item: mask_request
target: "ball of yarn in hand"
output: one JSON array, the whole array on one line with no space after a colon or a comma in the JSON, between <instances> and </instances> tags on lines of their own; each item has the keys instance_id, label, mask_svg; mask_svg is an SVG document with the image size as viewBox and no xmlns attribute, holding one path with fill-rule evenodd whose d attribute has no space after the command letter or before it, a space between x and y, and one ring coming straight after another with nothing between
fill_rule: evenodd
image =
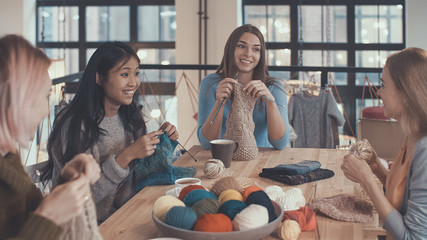
<instances>
[{"instance_id":1,"label":"ball of yarn in hand","mask_svg":"<svg viewBox=\"0 0 427 240\"><path fill-rule=\"evenodd\" d=\"M301 232L300 226L299 226L298 222L297 222L293 220L284 220L286 221L282 222L278 230L278 234L281 239L286 240L297 240Z\"/></svg>"},{"instance_id":2,"label":"ball of yarn in hand","mask_svg":"<svg viewBox=\"0 0 427 240\"><path fill-rule=\"evenodd\" d=\"M209 191L213 192L216 196L219 196L221 193L222 192L228 189L233 189L239 192L242 192L241 187L241 186L237 180L232 176L227 176L229 177L224 177L216 181Z\"/></svg>"},{"instance_id":3,"label":"ball of yarn in hand","mask_svg":"<svg viewBox=\"0 0 427 240\"><path fill-rule=\"evenodd\" d=\"M205 190L205 188L203 186L199 185L189 185L185 187L180 191L180 193L178 197L179 200L183 201L186 195L190 192L194 190L199 189Z\"/></svg>"},{"instance_id":4,"label":"ball of yarn in hand","mask_svg":"<svg viewBox=\"0 0 427 240\"><path fill-rule=\"evenodd\" d=\"M263 189L257 186L251 186L247 188L246 188L244 192L243 193L243 200L246 201L248 196L252 193L258 191L263 191Z\"/></svg>"},{"instance_id":5,"label":"ball of yarn in hand","mask_svg":"<svg viewBox=\"0 0 427 240\"><path fill-rule=\"evenodd\" d=\"M225 214L227 216L232 220L234 220L234 217L244 209L248 206L242 201L234 200L230 200L225 202L219 207L218 212L221 213Z\"/></svg>"},{"instance_id":6,"label":"ball of yarn in hand","mask_svg":"<svg viewBox=\"0 0 427 240\"><path fill-rule=\"evenodd\" d=\"M222 161L217 159L209 159L204 165L203 170L204 174L209 178L216 178L220 176L221 176L225 169L225 167Z\"/></svg>"},{"instance_id":7,"label":"ball of yarn in hand","mask_svg":"<svg viewBox=\"0 0 427 240\"><path fill-rule=\"evenodd\" d=\"M264 225L268 223L268 210L263 206L256 204L251 204L236 215L233 221L232 220L233 226L233 230L240 231L256 228Z\"/></svg>"},{"instance_id":8,"label":"ball of yarn in hand","mask_svg":"<svg viewBox=\"0 0 427 240\"><path fill-rule=\"evenodd\" d=\"M190 192L185 196L184 201L185 205L189 207L192 207L194 203L195 203L200 200L208 198L213 199L217 199L215 195L211 192L205 190L199 189L197 189Z\"/></svg>"},{"instance_id":9,"label":"ball of yarn in hand","mask_svg":"<svg viewBox=\"0 0 427 240\"><path fill-rule=\"evenodd\" d=\"M165 223L172 226L188 230L191 230L197 220L197 216L196 214L191 208L187 207L176 206L176 207L171 208L167 213L165 217Z\"/></svg>"},{"instance_id":10,"label":"ball of yarn in hand","mask_svg":"<svg viewBox=\"0 0 427 240\"><path fill-rule=\"evenodd\" d=\"M232 222L231 221L226 215L220 213L218 214L205 214L200 217L199 218L196 222L194 226L194 230L196 231L211 232L231 232L233 228L232 226Z\"/></svg>"},{"instance_id":11,"label":"ball of yarn in hand","mask_svg":"<svg viewBox=\"0 0 427 240\"><path fill-rule=\"evenodd\" d=\"M214 214L218 213L218 210L220 205L217 199L211 199L208 198L200 200L193 204L192 209L194 210L198 217L199 217L205 214Z\"/></svg>"},{"instance_id":12,"label":"ball of yarn in hand","mask_svg":"<svg viewBox=\"0 0 427 240\"><path fill-rule=\"evenodd\" d=\"M169 210L173 207L178 206L185 206L185 204L180 200L175 197L168 195L164 196L163 196L157 199L154 204L153 211L154 215L160 220L164 222L165 216Z\"/></svg>"},{"instance_id":13,"label":"ball of yarn in hand","mask_svg":"<svg viewBox=\"0 0 427 240\"><path fill-rule=\"evenodd\" d=\"M242 196L239 192L233 189L227 189L220 194L218 198L219 203L222 204L225 202L229 200L234 200L243 201L243 197Z\"/></svg>"},{"instance_id":14,"label":"ball of yarn in hand","mask_svg":"<svg viewBox=\"0 0 427 240\"><path fill-rule=\"evenodd\" d=\"M369 164L374 163L377 157L376 153L366 138L362 140L357 142L351 145L349 150L351 154L354 154L358 156Z\"/></svg>"},{"instance_id":15,"label":"ball of yarn in hand","mask_svg":"<svg viewBox=\"0 0 427 240\"><path fill-rule=\"evenodd\" d=\"M268 210L268 214L269 216L268 222L271 222L277 218L277 213L276 215L275 209L271 201L271 200L268 196L264 191L257 191L250 194L247 199L246 202L247 205L256 204L263 206Z\"/></svg>"}]
</instances>

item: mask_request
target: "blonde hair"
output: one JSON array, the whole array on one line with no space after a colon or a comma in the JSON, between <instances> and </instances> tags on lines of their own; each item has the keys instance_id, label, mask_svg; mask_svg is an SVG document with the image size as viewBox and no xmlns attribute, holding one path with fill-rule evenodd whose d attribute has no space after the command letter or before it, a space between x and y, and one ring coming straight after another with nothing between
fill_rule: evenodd
<instances>
[{"instance_id":1,"label":"blonde hair","mask_svg":"<svg viewBox=\"0 0 427 240\"><path fill-rule=\"evenodd\" d=\"M31 118L31 103L37 94L40 94L44 85L44 79L51 62L47 56L39 49L34 47L26 40L23 37L15 35L8 35L0 39L0 152L2 155L15 150L18 144L26 146L31 138L27 125L28 118Z\"/></svg>"},{"instance_id":2,"label":"blonde hair","mask_svg":"<svg viewBox=\"0 0 427 240\"><path fill-rule=\"evenodd\" d=\"M403 130L407 135L419 138L427 135L427 55L427 51L419 48L407 48L388 57L385 65L398 91L400 91L405 102L405 106L400 120L399 120Z\"/></svg>"}]
</instances>

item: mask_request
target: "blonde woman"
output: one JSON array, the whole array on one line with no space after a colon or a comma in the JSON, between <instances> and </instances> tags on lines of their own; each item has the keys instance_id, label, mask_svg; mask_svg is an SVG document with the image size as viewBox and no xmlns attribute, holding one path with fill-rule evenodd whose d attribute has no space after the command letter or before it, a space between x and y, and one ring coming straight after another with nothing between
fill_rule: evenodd
<instances>
[{"instance_id":1,"label":"blonde woman","mask_svg":"<svg viewBox=\"0 0 427 240\"><path fill-rule=\"evenodd\" d=\"M91 193L89 184L98 180L100 171L99 167L91 155L83 154L77 156L65 166L61 174L64 183L54 188L48 196L43 198L40 191L35 186L25 171L16 149L18 145L26 147L33 136L39 124L48 113L48 100L51 89L51 82L47 71L50 65L50 61L42 51L34 47L22 37L13 34L0 38L0 239L56 239L65 238L63 225L67 225L70 221L83 214L84 205L91 201ZM95 233L99 232L96 227Z\"/></svg>"},{"instance_id":2,"label":"blonde woman","mask_svg":"<svg viewBox=\"0 0 427 240\"><path fill-rule=\"evenodd\" d=\"M341 167L346 177L351 180L360 184L367 192L384 222L384 227L387 232L387 239L427 239L427 115L427 51L417 48L407 48L390 56L387 60L382 73L382 86L378 93L383 101L386 115L398 120L407 138L403 147L397 156L390 170L385 169L378 160L369 165L354 155L348 155L344 157L344 161ZM385 186L385 194L377 187L372 172L376 175Z\"/></svg>"}]
</instances>

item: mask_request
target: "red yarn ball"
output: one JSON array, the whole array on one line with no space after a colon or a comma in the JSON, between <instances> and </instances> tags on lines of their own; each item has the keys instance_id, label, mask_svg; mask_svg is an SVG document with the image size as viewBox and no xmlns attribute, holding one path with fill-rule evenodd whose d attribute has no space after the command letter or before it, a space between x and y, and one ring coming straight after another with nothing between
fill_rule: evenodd
<instances>
[{"instance_id":1,"label":"red yarn ball","mask_svg":"<svg viewBox=\"0 0 427 240\"><path fill-rule=\"evenodd\" d=\"M190 192L194 190L199 189L206 190L205 188L200 185L189 185L185 187L181 190L179 195L178 198L179 199L182 201L184 201L185 196Z\"/></svg>"},{"instance_id":2,"label":"red yarn ball","mask_svg":"<svg viewBox=\"0 0 427 240\"><path fill-rule=\"evenodd\" d=\"M231 232L233 227L232 226L232 221L225 215L221 213L217 214L205 214L199 217L194 226L194 230L196 231L209 232Z\"/></svg>"},{"instance_id":3,"label":"red yarn ball","mask_svg":"<svg viewBox=\"0 0 427 240\"><path fill-rule=\"evenodd\" d=\"M243 200L245 203L247 198L251 193L259 191L263 191L263 189L257 186L253 185L254 186L251 186L245 189L245 190L242 195L243 195Z\"/></svg>"}]
</instances>

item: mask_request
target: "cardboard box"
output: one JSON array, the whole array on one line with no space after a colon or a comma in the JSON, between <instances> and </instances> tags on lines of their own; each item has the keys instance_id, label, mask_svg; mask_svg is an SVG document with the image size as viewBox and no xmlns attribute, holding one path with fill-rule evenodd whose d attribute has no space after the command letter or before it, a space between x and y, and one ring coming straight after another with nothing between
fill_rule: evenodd
<instances>
[{"instance_id":1,"label":"cardboard box","mask_svg":"<svg viewBox=\"0 0 427 240\"><path fill-rule=\"evenodd\" d=\"M367 139L373 147L377 153L378 157L383 158L389 161L393 161L397 153L402 146L405 137L401 128L400 124L396 121L386 120L368 119L360 118L357 124L357 140Z\"/></svg>"}]
</instances>

